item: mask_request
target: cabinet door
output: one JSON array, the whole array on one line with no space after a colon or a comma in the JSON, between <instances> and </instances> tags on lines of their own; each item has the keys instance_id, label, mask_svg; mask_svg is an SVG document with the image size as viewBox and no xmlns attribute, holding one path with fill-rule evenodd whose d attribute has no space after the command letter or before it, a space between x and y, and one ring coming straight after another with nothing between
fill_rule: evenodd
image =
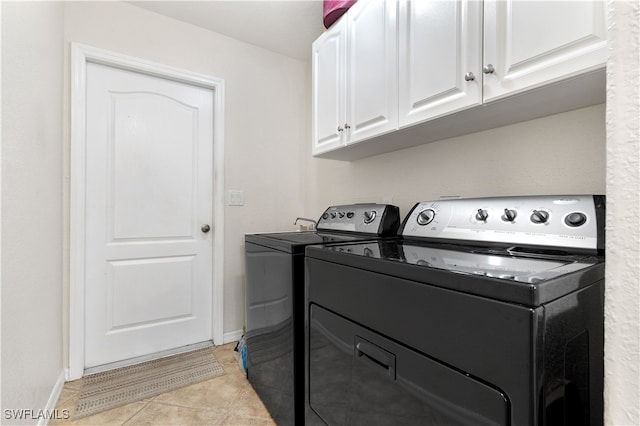
<instances>
[{"instance_id":1,"label":"cabinet door","mask_svg":"<svg viewBox=\"0 0 640 426\"><path fill-rule=\"evenodd\" d=\"M579 73L604 67L607 60L605 16L606 1L535 1L513 0L485 0L484 5L485 22L484 31L485 55L485 66L491 65L495 71L484 75L484 101L488 101L563 79Z\"/></svg>"},{"instance_id":2,"label":"cabinet door","mask_svg":"<svg viewBox=\"0 0 640 426\"><path fill-rule=\"evenodd\" d=\"M315 41L312 46L312 135L313 139L312 154L314 155L334 149L343 145L343 128L345 121L345 86L346 44L346 19L341 19Z\"/></svg>"},{"instance_id":3,"label":"cabinet door","mask_svg":"<svg viewBox=\"0 0 640 426\"><path fill-rule=\"evenodd\" d=\"M481 2L473 0L445 1L419 1L401 0L399 10L399 43L400 127L431 119L482 103L482 76L481 72L482 50L482 17ZM467 73L473 73L475 79L468 81L464 78Z\"/></svg>"},{"instance_id":4,"label":"cabinet door","mask_svg":"<svg viewBox=\"0 0 640 426\"><path fill-rule=\"evenodd\" d=\"M397 69L397 50L396 13L397 5L395 0L359 0L347 13L348 26L347 107L347 143L353 143L397 129L398 108Z\"/></svg>"}]
</instances>

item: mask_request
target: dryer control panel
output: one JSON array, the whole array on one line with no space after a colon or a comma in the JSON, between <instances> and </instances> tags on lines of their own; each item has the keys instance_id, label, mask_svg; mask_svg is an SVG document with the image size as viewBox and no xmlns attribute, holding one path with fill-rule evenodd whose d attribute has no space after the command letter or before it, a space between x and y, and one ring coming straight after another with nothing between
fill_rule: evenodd
<instances>
[{"instance_id":1,"label":"dryer control panel","mask_svg":"<svg viewBox=\"0 0 640 426\"><path fill-rule=\"evenodd\" d=\"M425 201L416 204L403 223L401 233L404 237L445 240L526 245L594 250L604 247L604 196L584 195L561 196L506 197Z\"/></svg>"},{"instance_id":2,"label":"dryer control panel","mask_svg":"<svg viewBox=\"0 0 640 426\"><path fill-rule=\"evenodd\" d=\"M352 204L348 205L333 206L326 209L318 221L316 229L319 230L353 232L372 234L380 236L387 236L396 235L400 224L399 208L395 206L387 204Z\"/></svg>"}]
</instances>

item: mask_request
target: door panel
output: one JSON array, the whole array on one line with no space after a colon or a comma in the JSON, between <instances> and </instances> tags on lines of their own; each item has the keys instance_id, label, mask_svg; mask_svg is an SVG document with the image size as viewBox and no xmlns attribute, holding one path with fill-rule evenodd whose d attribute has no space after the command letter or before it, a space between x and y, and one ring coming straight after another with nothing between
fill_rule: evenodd
<instances>
[{"instance_id":1,"label":"door panel","mask_svg":"<svg viewBox=\"0 0 640 426\"><path fill-rule=\"evenodd\" d=\"M187 319L191 319L193 310L195 283L194 269L196 265L194 256L183 256L170 258L125 260L108 262L107 293L110 297L106 300L107 311L110 315L108 323L109 334L114 331L121 332L126 329L148 324ZM140 298L137 294L146 294L145 298Z\"/></svg>"},{"instance_id":2,"label":"door panel","mask_svg":"<svg viewBox=\"0 0 640 426\"><path fill-rule=\"evenodd\" d=\"M482 382L435 359L413 350L315 304L310 304L309 312L309 406L329 425L510 425L508 401L503 392L486 382Z\"/></svg>"},{"instance_id":3,"label":"door panel","mask_svg":"<svg viewBox=\"0 0 640 426\"><path fill-rule=\"evenodd\" d=\"M397 65L396 1L369 0L357 2L346 15L348 31L347 78L346 83L347 91L347 125L348 143L353 143L397 129L398 109Z\"/></svg>"},{"instance_id":4,"label":"door panel","mask_svg":"<svg viewBox=\"0 0 640 426\"><path fill-rule=\"evenodd\" d=\"M128 359L212 339L212 233L201 232L200 225L212 223L213 93L208 89L88 62L87 68L86 249L86 305L85 368Z\"/></svg>"},{"instance_id":5,"label":"door panel","mask_svg":"<svg viewBox=\"0 0 640 426\"><path fill-rule=\"evenodd\" d=\"M337 22L324 34L312 44L313 78L312 86L313 94L313 155L339 148L343 144L342 129L345 119L345 88L346 22L343 18Z\"/></svg>"},{"instance_id":6,"label":"door panel","mask_svg":"<svg viewBox=\"0 0 640 426\"><path fill-rule=\"evenodd\" d=\"M153 93L136 92L132 93L110 93L112 117L107 119L115 134L108 140L111 178L108 204L112 207L109 223L114 239L190 237L196 220L194 183L196 179L197 165L193 163L197 158L198 133L194 125L198 119L198 109L183 104L176 100ZM140 221L139 217L155 217L156 220Z\"/></svg>"},{"instance_id":7,"label":"door panel","mask_svg":"<svg viewBox=\"0 0 640 426\"><path fill-rule=\"evenodd\" d=\"M571 75L603 67L607 60L606 37L606 2L598 1L504 1L488 0L483 3L485 20L484 31L484 63L493 65L495 71L484 76L484 102L489 101L538 86L548 84Z\"/></svg>"},{"instance_id":8,"label":"door panel","mask_svg":"<svg viewBox=\"0 0 640 426\"><path fill-rule=\"evenodd\" d=\"M481 3L474 1L405 1L400 2L399 23L400 116L400 127L410 125L474 106L482 103L482 79L481 75L482 45L482 18ZM466 81L464 75L471 72L476 76L476 80Z\"/></svg>"}]
</instances>

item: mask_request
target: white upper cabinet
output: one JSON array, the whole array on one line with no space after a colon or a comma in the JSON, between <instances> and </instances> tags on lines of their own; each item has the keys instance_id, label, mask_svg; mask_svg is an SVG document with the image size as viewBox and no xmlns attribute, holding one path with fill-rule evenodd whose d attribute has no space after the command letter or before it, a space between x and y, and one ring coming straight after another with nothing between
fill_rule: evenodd
<instances>
[{"instance_id":1,"label":"white upper cabinet","mask_svg":"<svg viewBox=\"0 0 640 426\"><path fill-rule=\"evenodd\" d=\"M535 0L359 0L342 18L313 44L313 156L351 160L519 122L601 103L605 100L605 68L607 58L605 0L539 1Z\"/></svg>"},{"instance_id":2,"label":"white upper cabinet","mask_svg":"<svg viewBox=\"0 0 640 426\"><path fill-rule=\"evenodd\" d=\"M484 0L484 98L485 102L567 78L603 66L607 58L605 18L606 1L558 1Z\"/></svg>"},{"instance_id":3,"label":"white upper cabinet","mask_svg":"<svg viewBox=\"0 0 640 426\"><path fill-rule=\"evenodd\" d=\"M346 144L351 144L398 128L398 97L396 3L394 0L359 0L347 13L346 17L348 30L347 45L347 105L345 127Z\"/></svg>"},{"instance_id":4,"label":"white upper cabinet","mask_svg":"<svg viewBox=\"0 0 640 426\"><path fill-rule=\"evenodd\" d=\"M343 145L343 126L345 121L346 95L345 91L346 45L346 20L340 20L312 44L312 70L313 75L312 96L313 100L312 109L313 155L335 149Z\"/></svg>"},{"instance_id":5,"label":"white upper cabinet","mask_svg":"<svg viewBox=\"0 0 640 426\"><path fill-rule=\"evenodd\" d=\"M482 60L482 3L474 0L448 1L417 1L401 0L399 7L399 101L400 127L412 124L464 109L482 103L482 80L481 76Z\"/></svg>"},{"instance_id":6,"label":"white upper cabinet","mask_svg":"<svg viewBox=\"0 0 640 426\"><path fill-rule=\"evenodd\" d=\"M359 0L349 11L313 43L312 50L313 78L312 82L313 112L312 119L313 155L322 153L397 129L398 125L397 70L397 51L396 0Z\"/></svg>"}]
</instances>

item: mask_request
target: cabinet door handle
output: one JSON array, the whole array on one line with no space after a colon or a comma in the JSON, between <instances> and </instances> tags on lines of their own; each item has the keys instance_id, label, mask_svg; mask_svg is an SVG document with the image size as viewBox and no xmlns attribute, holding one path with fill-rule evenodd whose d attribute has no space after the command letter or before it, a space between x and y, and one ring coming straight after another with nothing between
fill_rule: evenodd
<instances>
[{"instance_id":1,"label":"cabinet door handle","mask_svg":"<svg viewBox=\"0 0 640 426\"><path fill-rule=\"evenodd\" d=\"M338 132L342 132L344 129L340 126L338 126L337 129Z\"/></svg>"},{"instance_id":2,"label":"cabinet door handle","mask_svg":"<svg viewBox=\"0 0 640 426\"><path fill-rule=\"evenodd\" d=\"M466 73L464 78L465 78L466 81L471 81L475 80L475 75L471 72L467 72L469 73Z\"/></svg>"},{"instance_id":3,"label":"cabinet door handle","mask_svg":"<svg viewBox=\"0 0 640 426\"><path fill-rule=\"evenodd\" d=\"M493 65L492 64L488 64L483 67L483 73L486 74L491 74L495 72L495 69Z\"/></svg>"},{"instance_id":4,"label":"cabinet door handle","mask_svg":"<svg viewBox=\"0 0 640 426\"><path fill-rule=\"evenodd\" d=\"M345 123L344 128L346 130L350 129L350 125L347 124L349 123Z\"/></svg>"}]
</instances>

